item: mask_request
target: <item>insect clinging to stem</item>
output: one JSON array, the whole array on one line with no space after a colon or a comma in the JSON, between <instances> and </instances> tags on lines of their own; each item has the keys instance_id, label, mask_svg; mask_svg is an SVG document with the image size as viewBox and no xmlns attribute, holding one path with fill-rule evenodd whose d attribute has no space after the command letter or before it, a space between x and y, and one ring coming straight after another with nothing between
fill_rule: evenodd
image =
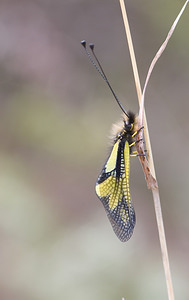
<instances>
[{"instance_id":1,"label":"insect clinging to stem","mask_svg":"<svg viewBox=\"0 0 189 300\"><path fill-rule=\"evenodd\" d=\"M94 51L94 44L89 44L91 54L86 46L86 40L81 41L81 42L91 62L109 87L115 99L123 112L123 121L113 127L113 145L108 158L96 182L96 194L104 206L107 215L114 231L118 238L123 242L129 240L133 233L136 220L135 213L130 194L129 178L130 170L130 156L138 156L137 151L133 151L133 148L139 140L136 141L136 137L138 133L143 127L138 129L136 120L137 118L135 114L124 109L120 101L112 88Z\"/></svg>"}]
</instances>

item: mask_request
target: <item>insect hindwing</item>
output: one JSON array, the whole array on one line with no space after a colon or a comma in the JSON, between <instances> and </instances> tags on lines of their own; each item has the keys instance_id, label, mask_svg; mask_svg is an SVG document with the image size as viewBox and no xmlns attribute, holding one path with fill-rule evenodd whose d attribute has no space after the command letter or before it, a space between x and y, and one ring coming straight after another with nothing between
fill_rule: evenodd
<instances>
[{"instance_id":1,"label":"insect hindwing","mask_svg":"<svg viewBox=\"0 0 189 300\"><path fill-rule=\"evenodd\" d=\"M135 224L135 214L134 209L132 205L130 194L129 185L130 153L129 144L127 140L118 139L114 145L110 155L99 176L96 185L96 191L97 195L103 204L108 217L110 221L114 231L118 238L123 242L127 241L132 235Z\"/></svg>"}]
</instances>

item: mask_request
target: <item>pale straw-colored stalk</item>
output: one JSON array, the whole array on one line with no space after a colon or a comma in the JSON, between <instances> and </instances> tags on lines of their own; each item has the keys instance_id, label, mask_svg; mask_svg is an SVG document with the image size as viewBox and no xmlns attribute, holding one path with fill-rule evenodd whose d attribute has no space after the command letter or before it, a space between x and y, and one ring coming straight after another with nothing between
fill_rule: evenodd
<instances>
[{"instance_id":1,"label":"pale straw-colored stalk","mask_svg":"<svg viewBox=\"0 0 189 300\"><path fill-rule=\"evenodd\" d=\"M139 156L143 169L145 176L148 188L152 190L152 192L156 217L160 243L162 255L162 259L163 263L166 281L168 296L169 300L175 300L172 281L167 247L164 227L160 199L159 190L156 177L151 147L148 129L144 106L145 93L147 85L151 75L153 69L157 61L160 57L165 49L169 40L172 35L177 24L189 0L186 1L179 14L173 24L164 42L161 46L151 63L146 79L143 91L142 93L141 86L137 66L131 35L127 15L124 0L119 0L120 4L127 38L130 54L133 70L137 93L140 107L138 119L138 128L144 127L144 134L145 140L148 156L148 161L144 155ZM143 142L136 143L138 154L144 154ZM138 135L138 139L142 139L142 129Z\"/></svg>"}]
</instances>

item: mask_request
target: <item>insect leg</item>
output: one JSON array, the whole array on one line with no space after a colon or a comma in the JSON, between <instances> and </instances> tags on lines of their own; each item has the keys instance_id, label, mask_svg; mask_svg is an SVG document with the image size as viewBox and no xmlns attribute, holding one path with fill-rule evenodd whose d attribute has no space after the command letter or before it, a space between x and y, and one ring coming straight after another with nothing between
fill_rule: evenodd
<instances>
[{"instance_id":1,"label":"insect leg","mask_svg":"<svg viewBox=\"0 0 189 300\"><path fill-rule=\"evenodd\" d=\"M141 130L145 127L143 125L142 127L138 129L138 130L133 133L132 137L136 136L140 131Z\"/></svg>"},{"instance_id":2,"label":"insect leg","mask_svg":"<svg viewBox=\"0 0 189 300\"><path fill-rule=\"evenodd\" d=\"M138 154L130 154L130 157L142 156L146 156L146 154L140 154L136 153Z\"/></svg>"},{"instance_id":3,"label":"insect leg","mask_svg":"<svg viewBox=\"0 0 189 300\"><path fill-rule=\"evenodd\" d=\"M135 145L137 143L143 140L144 139L140 139L136 141L135 141L128 146L131 147Z\"/></svg>"}]
</instances>

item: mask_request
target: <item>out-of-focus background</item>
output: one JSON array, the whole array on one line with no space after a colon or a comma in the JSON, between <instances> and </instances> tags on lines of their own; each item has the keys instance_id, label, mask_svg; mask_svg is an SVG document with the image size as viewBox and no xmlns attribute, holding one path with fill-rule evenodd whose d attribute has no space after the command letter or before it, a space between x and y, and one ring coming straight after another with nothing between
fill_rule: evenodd
<instances>
[{"instance_id":1,"label":"out-of-focus background","mask_svg":"<svg viewBox=\"0 0 189 300\"><path fill-rule=\"evenodd\" d=\"M94 187L96 179L109 153L109 144L108 137L112 123L120 119L121 112L106 85L89 62L79 42L83 39L95 43L96 52L114 89L127 110L138 111L137 99L129 55L118 1L27 0L5 0L0 2L0 267L0 299L5 300L94 300L101 299L115 300L124 297L129 300L158 299L167 299L166 289L155 217L151 192L147 188L138 158L131 158L131 192L136 212L137 222L133 237L126 243L121 243L113 232L102 205L95 195ZM176 299L189 300L188 278L189 274L189 224L188 220L189 202L188 192L189 172L189 95L189 47L188 30L189 10L188 6L165 52L156 66L146 94L146 109L160 192ZM179 0L139 1L126 1L142 85L153 56L165 38L170 27L184 2Z\"/></svg>"}]
</instances>

